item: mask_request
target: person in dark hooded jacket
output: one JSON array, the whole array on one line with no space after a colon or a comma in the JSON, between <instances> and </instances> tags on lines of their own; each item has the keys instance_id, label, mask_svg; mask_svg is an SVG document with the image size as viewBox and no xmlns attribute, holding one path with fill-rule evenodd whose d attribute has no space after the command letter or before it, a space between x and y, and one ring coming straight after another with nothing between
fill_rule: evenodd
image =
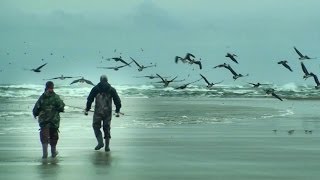
<instances>
[{"instance_id":1,"label":"person in dark hooded jacket","mask_svg":"<svg viewBox=\"0 0 320 180\"><path fill-rule=\"evenodd\" d=\"M100 78L100 83L93 87L87 99L86 107L85 111L85 115L88 115L88 111L89 111L94 100L95 100L95 105L93 119L93 124L92 124L95 136L97 140L98 144L94 149L97 150L101 149L104 146L101 129L101 122L103 126L105 144L105 150L106 152L110 151L109 144L111 136L110 132L111 126L110 128L111 123L112 113L112 100L116 108L115 110L116 114L116 117L120 117L119 116L121 105L121 101L116 90L108 82L107 75L102 75Z\"/></svg>"},{"instance_id":2,"label":"person in dark hooded jacket","mask_svg":"<svg viewBox=\"0 0 320 180\"><path fill-rule=\"evenodd\" d=\"M60 98L54 91L54 85L52 81L48 81L45 88L45 92L40 96L33 109L33 114L34 118L38 117L38 121L40 128L40 140L42 144L43 154L42 158L47 158L48 154L48 143L51 147L51 153L52 157L56 157L58 153L56 147L59 137L58 135L60 123L60 117L59 113L64 112L64 108L65 104Z\"/></svg>"}]
</instances>

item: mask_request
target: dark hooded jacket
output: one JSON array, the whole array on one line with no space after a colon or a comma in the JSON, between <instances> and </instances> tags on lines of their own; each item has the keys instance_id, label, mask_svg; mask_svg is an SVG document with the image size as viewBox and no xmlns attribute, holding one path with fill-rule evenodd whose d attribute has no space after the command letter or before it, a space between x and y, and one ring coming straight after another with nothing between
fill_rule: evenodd
<instances>
[{"instance_id":1,"label":"dark hooded jacket","mask_svg":"<svg viewBox=\"0 0 320 180\"><path fill-rule=\"evenodd\" d=\"M48 92L46 91L40 96L33 109L33 113L34 117L38 117L39 126L42 128L45 127L55 128L58 129L60 124L60 117L59 113L64 111L64 108L65 104L55 92Z\"/></svg>"},{"instance_id":2,"label":"dark hooded jacket","mask_svg":"<svg viewBox=\"0 0 320 180\"><path fill-rule=\"evenodd\" d=\"M87 99L86 110L88 112L91 108L92 103L96 98L95 107L95 114L100 113L98 114L111 115L112 111L112 99L116 108L115 111L116 113L120 112L121 105L121 101L116 90L107 82L100 82L94 87L92 89Z\"/></svg>"}]
</instances>

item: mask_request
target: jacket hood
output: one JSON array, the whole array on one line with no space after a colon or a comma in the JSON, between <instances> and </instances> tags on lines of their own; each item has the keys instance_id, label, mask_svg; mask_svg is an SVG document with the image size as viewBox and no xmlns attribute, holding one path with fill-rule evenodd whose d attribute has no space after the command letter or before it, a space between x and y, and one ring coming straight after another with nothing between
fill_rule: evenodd
<instances>
[{"instance_id":1,"label":"jacket hood","mask_svg":"<svg viewBox=\"0 0 320 180\"><path fill-rule=\"evenodd\" d=\"M97 85L100 91L103 92L109 92L111 89L111 85L107 82L99 82L101 83L97 83L99 84Z\"/></svg>"}]
</instances>

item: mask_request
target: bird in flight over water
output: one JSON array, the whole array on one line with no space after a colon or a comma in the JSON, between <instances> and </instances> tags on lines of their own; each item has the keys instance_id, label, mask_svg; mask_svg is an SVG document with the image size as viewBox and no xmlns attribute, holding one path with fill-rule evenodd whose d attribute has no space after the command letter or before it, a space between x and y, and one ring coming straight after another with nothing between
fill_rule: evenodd
<instances>
[{"instance_id":1,"label":"bird in flight over water","mask_svg":"<svg viewBox=\"0 0 320 180\"><path fill-rule=\"evenodd\" d=\"M280 61L276 63L281 64L286 68L292 72L292 70L290 66L288 65L288 61L285 60L281 61Z\"/></svg>"},{"instance_id":2,"label":"bird in flight over water","mask_svg":"<svg viewBox=\"0 0 320 180\"><path fill-rule=\"evenodd\" d=\"M95 86L90 80L87 80L82 77L82 78L75 80L70 83L70 85L76 83L85 83Z\"/></svg>"},{"instance_id":3,"label":"bird in flight over water","mask_svg":"<svg viewBox=\"0 0 320 180\"><path fill-rule=\"evenodd\" d=\"M238 56L236 54L226 53L228 54L224 57L228 57L233 61L238 64L238 61L234 58Z\"/></svg>"},{"instance_id":4,"label":"bird in flight over water","mask_svg":"<svg viewBox=\"0 0 320 180\"><path fill-rule=\"evenodd\" d=\"M316 84L315 88L318 89L320 89L320 83L317 76L313 73L310 73L311 77L312 75Z\"/></svg>"},{"instance_id":5,"label":"bird in flight over water","mask_svg":"<svg viewBox=\"0 0 320 180\"><path fill-rule=\"evenodd\" d=\"M32 69L30 70L38 73L41 72L41 68L45 66L47 63L44 64L34 69Z\"/></svg>"},{"instance_id":6,"label":"bird in flight over water","mask_svg":"<svg viewBox=\"0 0 320 180\"><path fill-rule=\"evenodd\" d=\"M281 101L283 101L282 98L281 98L276 94L275 93L275 89L271 88L269 88L265 90L266 94L270 94L274 97L280 100Z\"/></svg>"},{"instance_id":7,"label":"bird in flight over water","mask_svg":"<svg viewBox=\"0 0 320 180\"><path fill-rule=\"evenodd\" d=\"M303 79L307 80L306 79L312 76L311 73L309 73L303 62L301 62L301 66L304 73L303 78Z\"/></svg>"},{"instance_id":8,"label":"bird in flight over water","mask_svg":"<svg viewBox=\"0 0 320 180\"><path fill-rule=\"evenodd\" d=\"M65 76L61 75L60 77L56 77L49 79L43 79L46 80L53 80L58 79L62 80L70 78L77 78L81 76L72 77L70 76Z\"/></svg>"},{"instance_id":9,"label":"bird in flight over water","mask_svg":"<svg viewBox=\"0 0 320 180\"><path fill-rule=\"evenodd\" d=\"M317 59L315 58L310 58L309 56L305 55L303 55L295 46L294 49L299 56L299 60L313 59Z\"/></svg>"},{"instance_id":10,"label":"bird in flight over water","mask_svg":"<svg viewBox=\"0 0 320 180\"><path fill-rule=\"evenodd\" d=\"M222 81L216 83L212 83L208 81L206 77L201 74L199 75L203 78L201 79L205 79L204 80L207 84L208 85L205 87L210 88L214 85L217 84L224 82Z\"/></svg>"},{"instance_id":11,"label":"bird in flight over water","mask_svg":"<svg viewBox=\"0 0 320 180\"><path fill-rule=\"evenodd\" d=\"M130 57L134 63L138 66L138 71L141 71L146 68L152 67L156 67L156 64L147 66L141 65L135 60L131 57Z\"/></svg>"}]
</instances>

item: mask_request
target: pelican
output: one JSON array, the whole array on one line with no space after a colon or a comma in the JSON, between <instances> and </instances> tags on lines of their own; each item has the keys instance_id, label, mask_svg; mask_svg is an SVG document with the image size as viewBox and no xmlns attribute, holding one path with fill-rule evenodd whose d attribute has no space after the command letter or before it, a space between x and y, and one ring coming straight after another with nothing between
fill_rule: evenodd
<instances>
[{"instance_id":1,"label":"pelican","mask_svg":"<svg viewBox=\"0 0 320 180\"><path fill-rule=\"evenodd\" d=\"M174 80L179 76L176 76L172 79L171 80L167 80L167 79L162 77L158 74L156 74L161 80L161 81L157 83L164 83L164 87L168 87L169 83L174 82ZM182 79L181 81L183 81Z\"/></svg>"},{"instance_id":2,"label":"pelican","mask_svg":"<svg viewBox=\"0 0 320 180\"><path fill-rule=\"evenodd\" d=\"M117 62L119 61L126 65L130 66L131 63L128 63L122 59L121 55L120 57L116 57L105 59L107 60L111 60L112 59Z\"/></svg>"},{"instance_id":3,"label":"pelican","mask_svg":"<svg viewBox=\"0 0 320 180\"><path fill-rule=\"evenodd\" d=\"M112 69L116 71L117 71L121 68L125 67L131 64L132 62L127 65L126 64L121 66L109 67L98 67L96 68L107 69Z\"/></svg>"},{"instance_id":4,"label":"pelican","mask_svg":"<svg viewBox=\"0 0 320 180\"><path fill-rule=\"evenodd\" d=\"M303 78L303 79L307 80L306 79L312 76L308 71L305 66L303 62L301 62L301 66L304 73Z\"/></svg>"},{"instance_id":5,"label":"pelican","mask_svg":"<svg viewBox=\"0 0 320 180\"><path fill-rule=\"evenodd\" d=\"M130 57L134 63L138 66L138 71L141 71L146 68L151 67L156 67L156 63L155 65L151 65L147 66L141 65L135 60L131 57Z\"/></svg>"},{"instance_id":6,"label":"pelican","mask_svg":"<svg viewBox=\"0 0 320 180\"><path fill-rule=\"evenodd\" d=\"M202 79L198 79L198 80L188 83L185 84L175 88L176 89L184 89L189 85L196 82L200 81Z\"/></svg>"},{"instance_id":7,"label":"pelican","mask_svg":"<svg viewBox=\"0 0 320 180\"><path fill-rule=\"evenodd\" d=\"M232 66L228 65L224 67L230 70L230 71L233 75L233 79L235 80L241 77L244 77L249 75L250 74L243 75L239 73L239 74L234 71L231 67Z\"/></svg>"},{"instance_id":8,"label":"pelican","mask_svg":"<svg viewBox=\"0 0 320 180\"><path fill-rule=\"evenodd\" d=\"M310 75L313 76L314 80L316 84L315 88L318 89L320 89L320 83L317 77L314 73L311 72Z\"/></svg>"},{"instance_id":9,"label":"pelican","mask_svg":"<svg viewBox=\"0 0 320 180\"><path fill-rule=\"evenodd\" d=\"M34 69L32 69L30 70L38 73L42 71L40 69L46 65L47 63L44 64Z\"/></svg>"},{"instance_id":10,"label":"pelican","mask_svg":"<svg viewBox=\"0 0 320 180\"><path fill-rule=\"evenodd\" d=\"M214 85L217 84L224 82L222 81L216 83L212 83L208 81L206 77L201 74L199 75L203 78L201 79L204 79L207 84L208 85L205 87L210 88Z\"/></svg>"},{"instance_id":11,"label":"pelican","mask_svg":"<svg viewBox=\"0 0 320 180\"><path fill-rule=\"evenodd\" d=\"M258 82L259 83L251 83L249 82L247 83L253 85L254 88L256 88L260 86L261 85L270 85L268 84L262 84Z\"/></svg>"},{"instance_id":12,"label":"pelican","mask_svg":"<svg viewBox=\"0 0 320 180\"><path fill-rule=\"evenodd\" d=\"M286 68L292 72L292 70L290 66L288 65L288 61L285 60L281 61L280 61L276 63L281 64Z\"/></svg>"},{"instance_id":13,"label":"pelican","mask_svg":"<svg viewBox=\"0 0 320 180\"><path fill-rule=\"evenodd\" d=\"M238 61L234 58L238 56L236 54L226 53L228 54L224 57L228 57L233 61L238 64Z\"/></svg>"},{"instance_id":14,"label":"pelican","mask_svg":"<svg viewBox=\"0 0 320 180\"><path fill-rule=\"evenodd\" d=\"M266 94L270 94L281 101L283 101L282 98L280 98L276 93L275 95L275 90L272 88L267 89L265 90Z\"/></svg>"},{"instance_id":15,"label":"pelican","mask_svg":"<svg viewBox=\"0 0 320 180\"><path fill-rule=\"evenodd\" d=\"M304 55L298 50L297 49L295 46L294 49L299 56L299 60L311 59L315 59L316 58L311 58L306 55Z\"/></svg>"},{"instance_id":16,"label":"pelican","mask_svg":"<svg viewBox=\"0 0 320 180\"><path fill-rule=\"evenodd\" d=\"M95 86L90 80L87 80L82 77L82 78L75 80L70 83L70 85L76 83L85 83Z\"/></svg>"},{"instance_id":17,"label":"pelican","mask_svg":"<svg viewBox=\"0 0 320 180\"><path fill-rule=\"evenodd\" d=\"M78 78L79 76L76 77L66 76L61 75L60 77L56 77L49 79L43 79L46 80L51 80L58 79L63 80L69 78Z\"/></svg>"}]
</instances>

